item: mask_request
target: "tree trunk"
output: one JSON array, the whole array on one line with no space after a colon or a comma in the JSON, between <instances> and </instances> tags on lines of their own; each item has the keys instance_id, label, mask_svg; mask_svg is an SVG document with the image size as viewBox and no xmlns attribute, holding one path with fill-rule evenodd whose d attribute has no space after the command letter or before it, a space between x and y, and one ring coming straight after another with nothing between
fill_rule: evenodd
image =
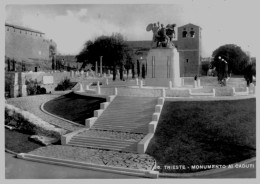
<instances>
[{"instance_id":1,"label":"tree trunk","mask_svg":"<svg viewBox=\"0 0 260 184\"><path fill-rule=\"evenodd\" d=\"M113 81L117 80L116 79L116 73L117 73L116 69L116 65L114 65L113 68Z\"/></svg>"},{"instance_id":2,"label":"tree trunk","mask_svg":"<svg viewBox=\"0 0 260 184\"><path fill-rule=\"evenodd\" d=\"M129 72L129 68L126 69L127 75L127 80L128 78Z\"/></svg>"},{"instance_id":3,"label":"tree trunk","mask_svg":"<svg viewBox=\"0 0 260 184\"><path fill-rule=\"evenodd\" d=\"M145 67L146 66L142 65L142 78L145 79Z\"/></svg>"},{"instance_id":4,"label":"tree trunk","mask_svg":"<svg viewBox=\"0 0 260 184\"><path fill-rule=\"evenodd\" d=\"M137 73L138 79L140 76L140 63L141 62L137 61Z\"/></svg>"},{"instance_id":5,"label":"tree trunk","mask_svg":"<svg viewBox=\"0 0 260 184\"><path fill-rule=\"evenodd\" d=\"M132 67L132 77L134 80L135 76L135 66L133 62Z\"/></svg>"},{"instance_id":6,"label":"tree trunk","mask_svg":"<svg viewBox=\"0 0 260 184\"><path fill-rule=\"evenodd\" d=\"M120 68L120 80L123 80L123 65L121 63Z\"/></svg>"}]
</instances>

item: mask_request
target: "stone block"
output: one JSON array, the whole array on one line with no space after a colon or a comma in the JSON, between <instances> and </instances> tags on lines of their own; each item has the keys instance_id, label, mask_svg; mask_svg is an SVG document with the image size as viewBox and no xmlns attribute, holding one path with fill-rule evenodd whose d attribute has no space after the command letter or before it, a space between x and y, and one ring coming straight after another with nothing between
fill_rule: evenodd
<instances>
[{"instance_id":1,"label":"stone block","mask_svg":"<svg viewBox=\"0 0 260 184\"><path fill-rule=\"evenodd\" d=\"M152 121L159 121L159 119L160 113L153 113L152 117Z\"/></svg>"},{"instance_id":2,"label":"stone block","mask_svg":"<svg viewBox=\"0 0 260 184\"><path fill-rule=\"evenodd\" d=\"M102 114L104 110L100 109L101 110L95 110L94 113L94 117L98 117Z\"/></svg>"},{"instance_id":3,"label":"stone block","mask_svg":"<svg viewBox=\"0 0 260 184\"><path fill-rule=\"evenodd\" d=\"M137 151L139 154L143 154L145 153L151 139L153 138L154 134L152 133L148 133L137 145Z\"/></svg>"},{"instance_id":4,"label":"stone block","mask_svg":"<svg viewBox=\"0 0 260 184\"><path fill-rule=\"evenodd\" d=\"M46 146L57 142L58 140L59 142L59 139L51 137L42 136L38 135L33 135L28 138L30 139L41 144Z\"/></svg>"},{"instance_id":5,"label":"stone block","mask_svg":"<svg viewBox=\"0 0 260 184\"><path fill-rule=\"evenodd\" d=\"M109 102L105 102L100 104L100 109L104 109L103 110L107 108L109 104Z\"/></svg>"},{"instance_id":6,"label":"stone block","mask_svg":"<svg viewBox=\"0 0 260 184\"><path fill-rule=\"evenodd\" d=\"M151 121L148 125L148 132L151 133L155 133L158 122L159 121Z\"/></svg>"},{"instance_id":7,"label":"stone block","mask_svg":"<svg viewBox=\"0 0 260 184\"><path fill-rule=\"evenodd\" d=\"M86 128L91 128L93 124L94 124L97 119L97 117L91 117L93 118L89 118L85 120L85 124Z\"/></svg>"},{"instance_id":8,"label":"stone block","mask_svg":"<svg viewBox=\"0 0 260 184\"><path fill-rule=\"evenodd\" d=\"M43 76L42 80L43 82L43 84L53 84L54 83L53 76Z\"/></svg>"},{"instance_id":9,"label":"stone block","mask_svg":"<svg viewBox=\"0 0 260 184\"><path fill-rule=\"evenodd\" d=\"M164 87L162 90L161 88L161 97L165 98L166 96L166 92Z\"/></svg>"},{"instance_id":10,"label":"stone block","mask_svg":"<svg viewBox=\"0 0 260 184\"><path fill-rule=\"evenodd\" d=\"M157 103L159 105L163 105L164 101L164 99L165 98L162 97L158 98Z\"/></svg>"},{"instance_id":11,"label":"stone block","mask_svg":"<svg viewBox=\"0 0 260 184\"><path fill-rule=\"evenodd\" d=\"M162 105L156 105L155 107L155 111L156 113L160 113L162 109Z\"/></svg>"},{"instance_id":12,"label":"stone block","mask_svg":"<svg viewBox=\"0 0 260 184\"><path fill-rule=\"evenodd\" d=\"M110 96L106 97L106 101L108 102L112 102L115 97L114 95L112 96Z\"/></svg>"}]
</instances>

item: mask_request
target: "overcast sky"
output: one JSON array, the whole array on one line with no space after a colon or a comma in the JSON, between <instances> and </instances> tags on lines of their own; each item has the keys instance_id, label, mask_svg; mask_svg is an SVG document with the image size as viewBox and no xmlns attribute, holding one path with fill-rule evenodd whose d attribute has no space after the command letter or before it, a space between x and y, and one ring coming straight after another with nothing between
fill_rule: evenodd
<instances>
[{"instance_id":1,"label":"overcast sky","mask_svg":"<svg viewBox=\"0 0 260 184\"><path fill-rule=\"evenodd\" d=\"M239 45L246 51L250 51L252 57L256 55L257 41L256 37L259 33L256 24L257 19L256 16L257 11L256 4L249 1L238 1L221 0L217 2L186 1L185 3L171 4L98 4L84 4L76 5L70 4L46 5L7 5L5 9L6 11L6 22L9 23L29 27L44 32L48 38L52 39L57 43L58 51L62 54L76 54L81 50L83 45L86 41L102 35L110 35L114 32L118 32L123 34L127 40L151 40L152 36L152 32L146 32L145 28L149 23L153 23L159 21L164 24L176 23L178 27L190 23L200 26L202 29L202 56L205 57L211 56L213 50L222 45L232 43Z\"/></svg>"}]
</instances>

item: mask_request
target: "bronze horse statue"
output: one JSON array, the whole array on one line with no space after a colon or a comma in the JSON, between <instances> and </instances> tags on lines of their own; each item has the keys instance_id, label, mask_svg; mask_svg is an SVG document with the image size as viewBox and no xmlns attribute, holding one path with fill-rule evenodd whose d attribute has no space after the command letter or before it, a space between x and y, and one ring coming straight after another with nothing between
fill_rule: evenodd
<instances>
[{"instance_id":1,"label":"bronze horse statue","mask_svg":"<svg viewBox=\"0 0 260 184\"><path fill-rule=\"evenodd\" d=\"M153 42L156 42L158 48L161 44L162 47L167 47L172 46L172 44L170 45L172 38L175 38L175 32L174 27L175 29L176 24L168 24L165 29L162 23L161 28L160 30L159 28L159 24L157 27L156 24L149 24L146 29L148 31L153 31Z\"/></svg>"}]
</instances>

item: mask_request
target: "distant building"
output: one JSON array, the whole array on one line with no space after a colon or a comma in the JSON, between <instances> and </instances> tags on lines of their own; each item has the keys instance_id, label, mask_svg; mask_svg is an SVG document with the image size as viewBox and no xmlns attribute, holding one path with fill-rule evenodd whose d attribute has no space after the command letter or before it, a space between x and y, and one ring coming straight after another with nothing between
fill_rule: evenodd
<instances>
[{"instance_id":1,"label":"distant building","mask_svg":"<svg viewBox=\"0 0 260 184\"><path fill-rule=\"evenodd\" d=\"M177 40L173 40L173 42L179 53L180 71L180 77L193 77L196 75L201 74L201 29L200 27L193 24L188 24L177 28L179 29L177 31L178 38ZM151 41L128 41L129 46L133 48L137 53L141 53L140 57L146 58L148 52L151 44Z\"/></svg>"},{"instance_id":2,"label":"distant building","mask_svg":"<svg viewBox=\"0 0 260 184\"><path fill-rule=\"evenodd\" d=\"M32 29L20 26L5 23L5 57L8 58L13 59L16 61L50 61L50 47L51 45L55 47L56 48L57 47L55 42L45 37L45 33Z\"/></svg>"}]
</instances>

